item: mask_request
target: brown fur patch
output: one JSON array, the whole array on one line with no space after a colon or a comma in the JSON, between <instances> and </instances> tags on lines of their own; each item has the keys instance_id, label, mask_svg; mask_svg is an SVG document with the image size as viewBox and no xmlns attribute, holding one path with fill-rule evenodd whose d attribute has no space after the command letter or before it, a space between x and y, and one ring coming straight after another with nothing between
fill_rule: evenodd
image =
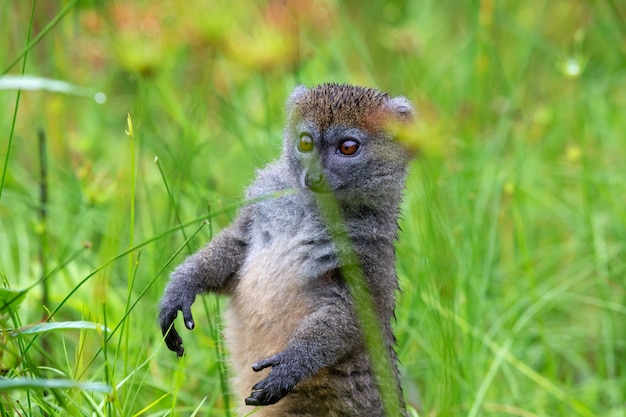
<instances>
[{"instance_id":1,"label":"brown fur patch","mask_svg":"<svg viewBox=\"0 0 626 417\"><path fill-rule=\"evenodd\" d=\"M371 133L380 132L382 127L386 125L385 121L392 116L390 109L386 105L391 96L377 90L364 87L327 83L310 89L295 102L296 113L300 118L313 121L322 131L333 125L353 126Z\"/></svg>"}]
</instances>

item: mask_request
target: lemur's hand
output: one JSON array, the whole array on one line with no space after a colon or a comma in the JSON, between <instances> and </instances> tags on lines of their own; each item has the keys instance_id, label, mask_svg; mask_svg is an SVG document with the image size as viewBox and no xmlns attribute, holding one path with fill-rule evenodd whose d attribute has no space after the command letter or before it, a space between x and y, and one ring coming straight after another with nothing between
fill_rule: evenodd
<instances>
[{"instance_id":1,"label":"lemur's hand","mask_svg":"<svg viewBox=\"0 0 626 417\"><path fill-rule=\"evenodd\" d=\"M252 391L249 397L245 399L245 404L253 406L271 405L277 402L290 392L301 378L293 369L289 362L287 355L283 353L279 353L268 358L262 360L254 364L252 368L256 373L266 368L271 367L272 369L267 377L253 386Z\"/></svg>"},{"instance_id":2,"label":"lemur's hand","mask_svg":"<svg viewBox=\"0 0 626 417\"><path fill-rule=\"evenodd\" d=\"M177 356L180 357L184 354L183 342L174 325L174 320L177 316L179 310L182 311L185 325L191 331L195 325L191 311L191 306L195 300L195 296L175 297L170 297L167 293L160 305L159 321L166 345L172 351L176 352Z\"/></svg>"}]
</instances>

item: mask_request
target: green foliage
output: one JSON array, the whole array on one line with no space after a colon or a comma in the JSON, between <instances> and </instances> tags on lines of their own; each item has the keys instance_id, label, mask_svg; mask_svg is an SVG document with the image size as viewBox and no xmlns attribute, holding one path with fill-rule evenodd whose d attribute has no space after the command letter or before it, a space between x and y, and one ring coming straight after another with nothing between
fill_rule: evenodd
<instances>
[{"instance_id":1,"label":"green foliage","mask_svg":"<svg viewBox=\"0 0 626 417\"><path fill-rule=\"evenodd\" d=\"M14 77L0 84L0 164L0 278L5 288L0 293L0 415L46 415L230 415L219 314L223 301L211 295L195 303L196 331L184 334L187 356L179 360L164 347L156 322L156 306L170 269L232 219L255 169L279 155L285 98L297 83L346 82L377 87L410 98L418 107L419 123L401 136L419 151L409 178L397 251L400 283L396 325L406 401L423 416L626 416L626 174L626 116L626 8L617 1L444 2L435 0L371 2L316 0L243 2L195 1L86 1L0 2L0 74ZM64 82L64 95L47 84L19 92L21 74ZM38 328L37 334L10 336L9 329Z\"/></svg>"}]
</instances>

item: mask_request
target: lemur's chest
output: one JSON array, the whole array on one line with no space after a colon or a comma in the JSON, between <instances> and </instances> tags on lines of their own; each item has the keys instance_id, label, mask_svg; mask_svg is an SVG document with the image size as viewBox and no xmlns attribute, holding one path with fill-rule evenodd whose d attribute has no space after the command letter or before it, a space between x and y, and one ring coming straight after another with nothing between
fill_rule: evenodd
<instances>
[{"instance_id":1,"label":"lemur's chest","mask_svg":"<svg viewBox=\"0 0 626 417\"><path fill-rule=\"evenodd\" d=\"M276 336L279 340L283 338L286 330L290 332L300 323L303 316L311 312L316 302L315 286L317 277L330 265L329 261L333 259L333 248L323 226L304 211L292 207L289 212L278 210L274 212L261 212L260 217L251 227L246 260L239 272L236 286L231 296L230 305L234 318L251 332L268 334L277 332Z\"/></svg>"},{"instance_id":2,"label":"lemur's chest","mask_svg":"<svg viewBox=\"0 0 626 417\"><path fill-rule=\"evenodd\" d=\"M239 296L245 303L253 293L255 315L262 312L269 317L277 315L281 317L285 314L291 315L306 303L309 288L314 282L316 274L318 274L316 258L320 252L332 252L332 247L324 237L324 231L318 224L310 223L305 215L299 219L279 220L258 223L251 232L246 260L240 271L238 283L232 299L236 303Z\"/></svg>"}]
</instances>

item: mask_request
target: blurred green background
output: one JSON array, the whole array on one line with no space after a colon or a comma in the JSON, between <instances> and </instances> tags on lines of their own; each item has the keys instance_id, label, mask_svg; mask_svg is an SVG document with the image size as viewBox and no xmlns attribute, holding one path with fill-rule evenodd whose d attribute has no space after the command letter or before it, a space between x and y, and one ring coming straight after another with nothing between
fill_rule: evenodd
<instances>
[{"instance_id":1,"label":"blurred green background","mask_svg":"<svg viewBox=\"0 0 626 417\"><path fill-rule=\"evenodd\" d=\"M0 292L0 411L4 415L100 415L104 416L231 415L219 331L224 300L209 296L194 305L197 329L183 334L188 355L180 361L163 346L156 320L156 305L172 268L233 218L254 172L279 154L286 99L294 86L334 82L367 85L413 100L420 118L408 139L420 154L411 167L397 247L400 283L396 329L405 397L414 416L626 416L626 5L616 1L401 1L371 2L320 0L218 1L34 1L0 0L0 146L0 279L5 289ZM63 81L85 88L68 94L49 91L51 83L29 92L11 76L23 74ZM96 92L107 94L102 105L93 100ZM54 330L46 321L64 325Z\"/></svg>"}]
</instances>

